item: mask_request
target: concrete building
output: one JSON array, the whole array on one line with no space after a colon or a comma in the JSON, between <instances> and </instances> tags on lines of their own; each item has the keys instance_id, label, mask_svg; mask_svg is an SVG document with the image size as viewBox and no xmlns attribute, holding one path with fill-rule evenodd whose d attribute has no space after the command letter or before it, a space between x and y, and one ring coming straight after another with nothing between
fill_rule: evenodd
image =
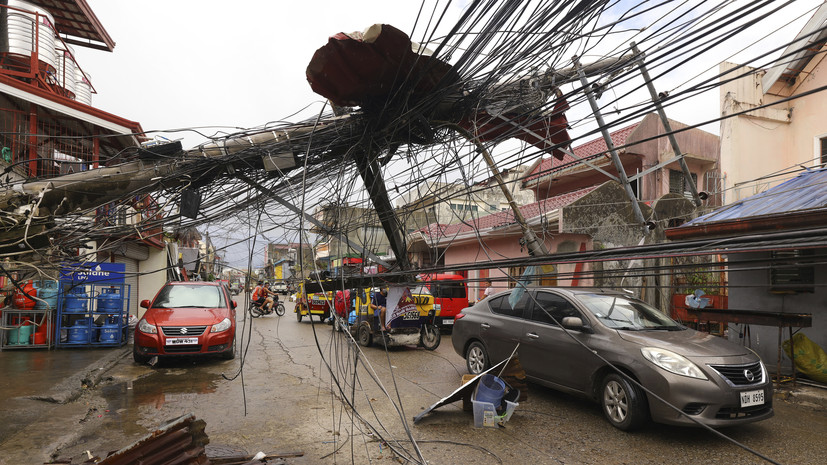
<instances>
[{"instance_id":1,"label":"concrete building","mask_svg":"<svg viewBox=\"0 0 827 465\"><path fill-rule=\"evenodd\" d=\"M523 181L524 188L534 191L538 201L520 206L523 216L550 253L574 252L663 241L662 232L645 234L632 213L632 204L621 185L592 167L579 163L576 159L585 159L607 173L617 173L608 155L605 139L597 138L574 148L575 157L568 155L561 160L551 157L541 159L530 167ZM696 208L687 200L688 189L677 162L658 165L672 159L674 155L657 114L648 114L641 121L610 133L613 145L617 148L627 176L645 173L633 181L633 190L645 219L659 226L656 231L692 218ZM521 243L522 233L510 210L477 218L464 224L447 225L433 224L409 236L409 251L414 261L426 266L432 265L476 268L476 262L524 257L528 252ZM691 129L678 133L678 140L694 178L701 180L700 188L712 191L711 203L720 197L717 185L719 149L717 136L698 129ZM579 277L584 273L629 265L621 263L584 264L573 261L555 266L554 270L537 277L540 284L618 286L623 279L594 281ZM481 282L490 278L495 288L503 289L514 285L515 279L526 269L523 265L508 268L470 269L466 274L473 297L481 298ZM667 308L669 300L667 285L664 292L641 295L653 303ZM645 289L653 283L639 277L626 279L625 284ZM673 129L686 128L682 123L670 121Z\"/></svg>"},{"instance_id":2,"label":"concrete building","mask_svg":"<svg viewBox=\"0 0 827 465\"><path fill-rule=\"evenodd\" d=\"M85 47L112 53L115 43L85 0L9 0L0 3L0 15L4 27L0 31L0 164L4 171L4 185L13 190L15 183L53 178L96 168L136 155L144 138L140 124L95 108L92 101L95 90L92 78L75 59L74 47ZM88 223L87 232L68 235L55 226L66 215L79 213L61 210L61 202L41 202L37 211L21 210L14 204L2 204L3 214L27 227L9 227L0 239L0 250L7 254L21 254L20 261L32 261L47 254L56 263L74 257L81 260L123 263L126 268L126 283L131 286L130 312L138 314L138 301L152 298L167 278L167 253L157 205L151 196L140 195L123 202L107 204L82 215L78 221ZM27 245L24 251L15 245L23 236ZM95 194L77 189L91 200ZM141 223L154 225L146 228L135 227ZM50 276L57 276L57 270L48 269ZM90 181L99 185L100 179Z\"/></svg>"},{"instance_id":3,"label":"concrete building","mask_svg":"<svg viewBox=\"0 0 827 465\"><path fill-rule=\"evenodd\" d=\"M773 65L766 69L758 69L726 62L720 65L721 79L720 95L722 116L721 129L721 159L727 197L725 203L732 203L761 192L796 175L800 166L817 167L827 163L827 127L824 110L827 105L827 92L814 92L827 84L827 74L824 69L827 5L823 4Z\"/></svg>"},{"instance_id":4,"label":"concrete building","mask_svg":"<svg viewBox=\"0 0 827 465\"><path fill-rule=\"evenodd\" d=\"M424 213L427 223L452 224L465 221L510 209L507 200L493 178L468 186L461 182L445 183L437 181L427 182L408 191L397 200L397 207L409 211L420 211ZM521 180L527 172L528 166L520 166L502 171L501 175L514 200L520 205L526 205L534 201L534 193L523 188Z\"/></svg>"}]
</instances>

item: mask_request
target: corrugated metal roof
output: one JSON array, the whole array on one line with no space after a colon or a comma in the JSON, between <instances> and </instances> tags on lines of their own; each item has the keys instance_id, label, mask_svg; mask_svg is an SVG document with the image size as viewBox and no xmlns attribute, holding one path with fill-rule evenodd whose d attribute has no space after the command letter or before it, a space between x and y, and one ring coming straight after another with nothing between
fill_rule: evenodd
<instances>
[{"instance_id":1,"label":"corrugated metal roof","mask_svg":"<svg viewBox=\"0 0 827 465\"><path fill-rule=\"evenodd\" d=\"M808 170L789 180L764 192L723 207L715 211L695 219L681 226L686 227L713 223L724 222L760 217L781 215L794 212L798 213L822 210L827 208L827 168Z\"/></svg>"}]
</instances>

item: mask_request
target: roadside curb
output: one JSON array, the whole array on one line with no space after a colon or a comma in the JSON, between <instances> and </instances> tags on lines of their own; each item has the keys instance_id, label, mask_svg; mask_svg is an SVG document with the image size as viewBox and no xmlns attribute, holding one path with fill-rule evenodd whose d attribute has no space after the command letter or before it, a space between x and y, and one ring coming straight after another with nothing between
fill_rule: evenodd
<instances>
[{"instance_id":1,"label":"roadside curb","mask_svg":"<svg viewBox=\"0 0 827 465\"><path fill-rule=\"evenodd\" d=\"M782 391L776 394L781 399L785 401L818 411L827 410L827 390L822 388L812 387L800 385L793 389Z\"/></svg>"},{"instance_id":2,"label":"roadside curb","mask_svg":"<svg viewBox=\"0 0 827 465\"><path fill-rule=\"evenodd\" d=\"M98 384L106 372L114 366L122 359L128 355L131 350L131 345L127 344L122 347L110 350L98 360L52 387L48 394L28 396L28 399L38 400L52 403L65 404L74 400L80 397L84 390L93 387Z\"/></svg>"}]
</instances>

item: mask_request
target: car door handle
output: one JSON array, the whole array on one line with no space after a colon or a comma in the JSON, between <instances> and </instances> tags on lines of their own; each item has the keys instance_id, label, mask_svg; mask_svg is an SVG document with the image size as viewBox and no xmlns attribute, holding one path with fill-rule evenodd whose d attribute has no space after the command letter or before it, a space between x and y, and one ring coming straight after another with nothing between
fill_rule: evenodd
<instances>
[{"instance_id":1,"label":"car door handle","mask_svg":"<svg viewBox=\"0 0 827 465\"><path fill-rule=\"evenodd\" d=\"M490 327L490 325L486 323L481 323L481 328L485 329L489 329Z\"/></svg>"},{"instance_id":2,"label":"car door handle","mask_svg":"<svg viewBox=\"0 0 827 465\"><path fill-rule=\"evenodd\" d=\"M530 338L534 339L538 339L539 337L540 336L535 333L527 333L527 336Z\"/></svg>"}]
</instances>

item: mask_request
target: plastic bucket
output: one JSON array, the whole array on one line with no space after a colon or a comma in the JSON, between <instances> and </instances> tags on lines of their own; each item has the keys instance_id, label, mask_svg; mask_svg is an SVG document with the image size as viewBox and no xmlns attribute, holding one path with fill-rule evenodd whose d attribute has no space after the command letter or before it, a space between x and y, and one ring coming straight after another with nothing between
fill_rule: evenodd
<instances>
[{"instance_id":1,"label":"plastic bucket","mask_svg":"<svg viewBox=\"0 0 827 465\"><path fill-rule=\"evenodd\" d=\"M486 374L481 377L477 387L476 400L480 402L485 402L493 404L496 407L500 405L505 392L505 382L501 379L493 375Z\"/></svg>"}]
</instances>

